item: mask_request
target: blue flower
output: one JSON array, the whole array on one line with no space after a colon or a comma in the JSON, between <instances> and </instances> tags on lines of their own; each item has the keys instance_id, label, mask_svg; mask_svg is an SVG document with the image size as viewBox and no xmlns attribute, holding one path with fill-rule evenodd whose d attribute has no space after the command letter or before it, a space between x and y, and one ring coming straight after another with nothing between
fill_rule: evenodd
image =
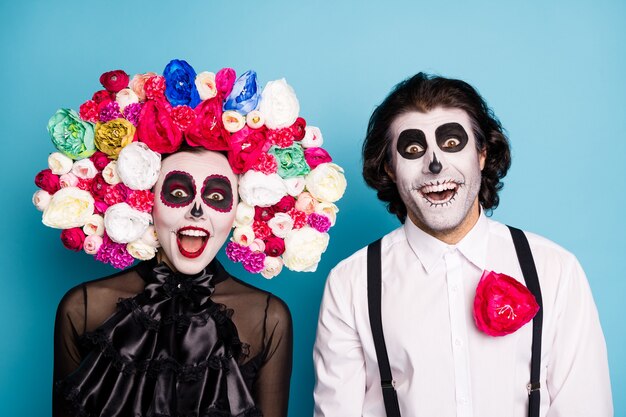
<instances>
[{"instance_id":1,"label":"blue flower","mask_svg":"<svg viewBox=\"0 0 626 417\"><path fill-rule=\"evenodd\" d=\"M195 84L196 72L185 60L171 60L165 68L163 73L166 83L165 95L170 103L174 106L183 105L187 105L193 108L197 106L201 101Z\"/></svg>"},{"instance_id":2,"label":"blue flower","mask_svg":"<svg viewBox=\"0 0 626 417\"><path fill-rule=\"evenodd\" d=\"M260 99L259 88L258 88L256 72L251 70L249 70L240 76L236 81L230 94L225 101L223 107L223 111L232 110L244 115L256 109Z\"/></svg>"}]
</instances>

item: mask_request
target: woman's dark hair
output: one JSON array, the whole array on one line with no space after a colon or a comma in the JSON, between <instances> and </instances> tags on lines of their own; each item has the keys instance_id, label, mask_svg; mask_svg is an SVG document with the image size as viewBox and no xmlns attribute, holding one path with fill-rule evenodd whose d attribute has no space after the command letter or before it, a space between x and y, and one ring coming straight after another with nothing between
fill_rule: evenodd
<instances>
[{"instance_id":1,"label":"woman's dark hair","mask_svg":"<svg viewBox=\"0 0 626 417\"><path fill-rule=\"evenodd\" d=\"M504 185L500 180L506 175L511 163L509 143L500 123L486 103L475 89L464 81L419 73L396 85L392 91L374 111L370 118L362 150L363 162L363 175L366 183L377 191L377 195L380 200L386 202L388 211L394 214L404 223L407 215L407 209L399 194L395 183L386 171L386 167L392 168L392 137L390 131L391 124L399 115L411 111L426 112L438 107L463 109L468 114L473 126L473 130L479 152L486 149L486 160L482 175L479 197L479 202L484 209L490 212L499 205L498 193Z\"/></svg>"}]
</instances>

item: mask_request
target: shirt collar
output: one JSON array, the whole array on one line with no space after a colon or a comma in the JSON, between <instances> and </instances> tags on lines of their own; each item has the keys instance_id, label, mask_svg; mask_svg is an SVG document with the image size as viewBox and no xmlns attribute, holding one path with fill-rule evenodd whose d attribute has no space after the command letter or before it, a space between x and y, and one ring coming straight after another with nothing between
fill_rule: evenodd
<instances>
[{"instance_id":1,"label":"shirt collar","mask_svg":"<svg viewBox=\"0 0 626 417\"><path fill-rule=\"evenodd\" d=\"M461 241L455 245L449 245L442 241L428 234L419 228L407 217L404 226L404 230L410 247L423 266L427 273L431 272L438 262L442 259L444 254L451 249L456 249L473 264L481 270L485 269L488 238L488 231L489 225L482 209L479 218L475 225Z\"/></svg>"}]
</instances>

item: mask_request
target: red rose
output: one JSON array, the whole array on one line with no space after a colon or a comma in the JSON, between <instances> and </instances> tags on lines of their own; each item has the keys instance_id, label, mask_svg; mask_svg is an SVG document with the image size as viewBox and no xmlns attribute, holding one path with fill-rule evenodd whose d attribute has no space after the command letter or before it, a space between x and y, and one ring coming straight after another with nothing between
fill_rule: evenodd
<instances>
[{"instance_id":1,"label":"red rose","mask_svg":"<svg viewBox=\"0 0 626 417\"><path fill-rule=\"evenodd\" d=\"M93 100L88 100L82 104L79 109L79 114L82 119L86 121L94 122L98 122L98 103Z\"/></svg>"},{"instance_id":2,"label":"red rose","mask_svg":"<svg viewBox=\"0 0 626 417\"><path fill-rule=\"evenodd\" d=\"M202 101L194 110L196 114L195 119L185 132L185 138L188 144L192 146L201 146L207 149L217 151L230 149L228 144L229 133L224 129L222 121L222 105L220 100L216 96L214 98Z\"/></svg>"},{"instance_id":3,"label":"red rose","mask_svg":"<svg viewBox=\"0 0 626 417\"><path fill-rule=\"evenodd\" d=\"M109 102L115 100L115 94L105 90L99 90L93 94L92 99L94 101L98 104L102 103L103 102Z\"/></svg>"},{"instance_id":4,"label":"red rose","mask_svg":"<svg viewBox=\"0 0 626 417\"><path fill-rule=\"evenodd\" d=\"M290 210L289 210L288 214L291 216L294 221L293 229L297 229L302 228L307 222L307 217L306 213L303 212L294 208Z\"/></svg>"},{"instance_id":5,"label":"red rose","mask_svg":"<svg viewBox=\"0 0 626 417\"><path fill-rule=\"evenodd\" d=\"M177 106L172 109L171 114L174 122L180 130L184 131L192 124L196 117L196 113L194 111L191 107L184 105L180 105L182 106Z\"/></svg>"},{"instance_id":6,"label":"red rose","mask_svg":"<svg viewBox=\"0 0 626 417\"><path fill-rule=\"evenodd\" d=\"M75 251L80 251L83 247L83 243L85 239L85 235L81 228L75 227L76 228L64 229L61 233L61 240L64 246L68 249Z\"/></svg>"},{"instance_id":7,"label":"red rose","mask_svg":"<svg viewBox=\"0 0 626 417\"><path fill-rule=\"evenodd\" d=\"M107 91L114 93L116 93L125 88L128 87L129 80L129 76L122 70L115 70L104 73L100 77L100 82Z\"/></svg>"},{"instance_id":8,"label":"red rose","mask_svg":"<svg viewBox=\"0 0 626 417\"><path fill-rule=\"evenodd\" d=\"M90 191L91 189L92 181L93 183L92 179L90 179L78 178L78 182L76 186L78 188L85 191Z\"/></svg>"},{"instance_id":9,"label":"red rose","mask_svg":"<svg viewBox=\"0 0 626 417\"><path fill-rule=\"evenodd\" d=\"M109 187L109 186L104 179L101 173L98 173L93 179L91 183L90 190L89 190L95 200L103 201Z\"/></svg>"},{"instance_id":10,"label":"red rose","mask_svg":"<svg viewBox=\"0 0 626 417\"><path fill-rule=\"evenodd\" d=\"M265 242L265 254L269 256L276 257L282 255L285 250L285 244L283 239L273 236L268 238Z\"/></svg>"},{"instance_id":11,"label":"red rose","mask_svg":"<svg viewBox=\"0 0 626 417\"><path fill-rule=\"evenodd\" d=\"M256 206L254 207L255 211L255 214L254 219L259 221L266 222L270 220L274 215L276 210L272 207L262 207Z\"/></svg>"},{"instance_id":12,"label":"red rose","mask_svg":"<svg viewBox=\"0 0 626 417\"><path fill-rule=\"evenodd\" d=\"M312 147L304 150L304 156L307 163L311 169L315 169L319 164L325 163L332 162L332 159L328 152L322 148L318 147Z\"/></svg>"},{"instance_id":13,"label":"red rose","mask_svg":"<svg viewBox=\"0 0 626 417\"><path fill-rule=\"evenodd\" d=\"M514 332L532 319L538 311L539 307L532 293L521 283L509 276L485 270L477 287L474 302L474 318L478 329L492 336L503 336Z\"/></svg>"},{"instance_id":14,"label":"red rose","mask_svg":"<svg viewBox=\"0 0 626 417\"><path fill-rule=\"evenodd\" d=\"M164 98L164 94L166 86L165 77L156 75L152 77L148 78L144 84L144 89L145 95L147 99L156 100L160 100Z\"/></svg>"},{"instance_id":15,"label":"red rose","mask_svg":"<svg viewBox=\"0 0 626 417\"><path fill-rule=\"evenodd\" d=\"M96 151L90 158L94 165L98 171L102 171L111 161L106 154L100 151Z\"/></svg>"},{"instance_id":16,"label":"red rose","mask_svg":"<svg viewBox=\"0 0 626 417\"><path fill-rule=\"evenodd\" d=\"M35 185L51 194L53 194L60 189L59 181L60 177L52 173L51 169L45 169L38 173L35 178Z\"/></svg>"},{"instance_id":17,"label":"red rose","mask_svg":"<svg viewBox=\"0 0 626 417\"><path fill-rule=\"evenodd\" d=\"M234 83L236 79L236 75L235 71L231 68L223 68L216 73L215 80L216 84L216 88L218 92L218 96L223 100L231 93Z\"/></svg>"},{"instance_id":18,"label":"red rose","mask_svg":"<svg viewBox=\"0 0 626 417\"><path fill-rule=\"evenodd\" d=\"M272 235L270 227L264 221L256 220L255 220L252 227L256 238L263 240L265 240L270 236Z\"/></svg>"},{"instance_id":19,"label":"red rose","mask_svg":"<svg viewBox=\"0 0 626 417\"><path fill-rule=\"evenodd\" d=\"M302 117L298 117L296 120L289 128L290 129L295 141L299 141L303 139L305 135L306 121Z\"/></svg>"},{"instance_id":20,"label":"red rose","mask_svg":"<svg viewBox=\"0 0 626 417\"><path fill-rule=\"evenodd\" d=\"M267 130L262 128L258 129L253 129L245 125L242 129L232 135L230 149L228 156L229 161L234 173L239 174L247 171L258 163L260 158L269 148L269 143L265 134Z\"/></svg>"},{"instance_id":21,"label":"red rose","mask_svg":"<svg viewBox=\"0 0 626 417\"><path fill-rule=\"evenodd\" d=\"M161 102L153 100L148 100L142 107L135 135L136 139L147 144L151 150L160 153L173 153L179 148L183 140L183 136L181 131L176 125L172 119L167 109Z\"/></svg>"},{"instance_id":22,"label":"red rose","mask_svg":"<svg viewBox=\"0 0 626 417\"><path fill-rule=\"evenodd\" d=\"M295 198L289 195L284 195L286 196L282 197L280 201L273 206L272 207L275 211L276 212L280 212L285 213L290 211L295 205Z\"/></svg>"}]
</instances>

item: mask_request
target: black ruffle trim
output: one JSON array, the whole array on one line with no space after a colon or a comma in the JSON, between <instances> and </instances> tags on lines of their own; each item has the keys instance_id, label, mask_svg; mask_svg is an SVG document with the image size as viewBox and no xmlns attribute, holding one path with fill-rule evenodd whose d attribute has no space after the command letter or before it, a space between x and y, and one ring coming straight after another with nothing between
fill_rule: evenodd
<instances>
[{"instance_id":1,"label":"black ruffle trim","mask_svg":"<svg viewBox=\"0 0 626 417\"><path fill-rule=\"evenodd\" d=\"M214 408L209 409L198 414L192 413L178 414L167 414L157 413L145 414L137 413L132 417L263 417L262 412L256 407L251 407L243 413L234 415L227 411L225 411ZM55 385L55 389L61 394L76 417L99 417L99 415L88 412L78 401L79 391L63 381L58 381Z\"/></svg>"},{"instance_id":2,"label":"black ruffle trim","mask_svg":"<svg viewBox=\"0 0 626 417\"><path fill-rule=\"evenodd\" d=\"M201 362L196 365L183 365L171 358L155 359L151 359L139 361L133 361L125 360L122 356L115 348L103 332L96 331L84 335L86 341L99 348L100 352L106 357L110 359L112 364L117 371L126 375L137 373L144 373L149 377L153 378L164 372L172 372L177 375L180 380L186 382L192 382L200 380L204 374L207 368L229 372L229 362L232 356L228 355L218 355L212 356L206 361Z\"/></svg>"}]
</instances>

